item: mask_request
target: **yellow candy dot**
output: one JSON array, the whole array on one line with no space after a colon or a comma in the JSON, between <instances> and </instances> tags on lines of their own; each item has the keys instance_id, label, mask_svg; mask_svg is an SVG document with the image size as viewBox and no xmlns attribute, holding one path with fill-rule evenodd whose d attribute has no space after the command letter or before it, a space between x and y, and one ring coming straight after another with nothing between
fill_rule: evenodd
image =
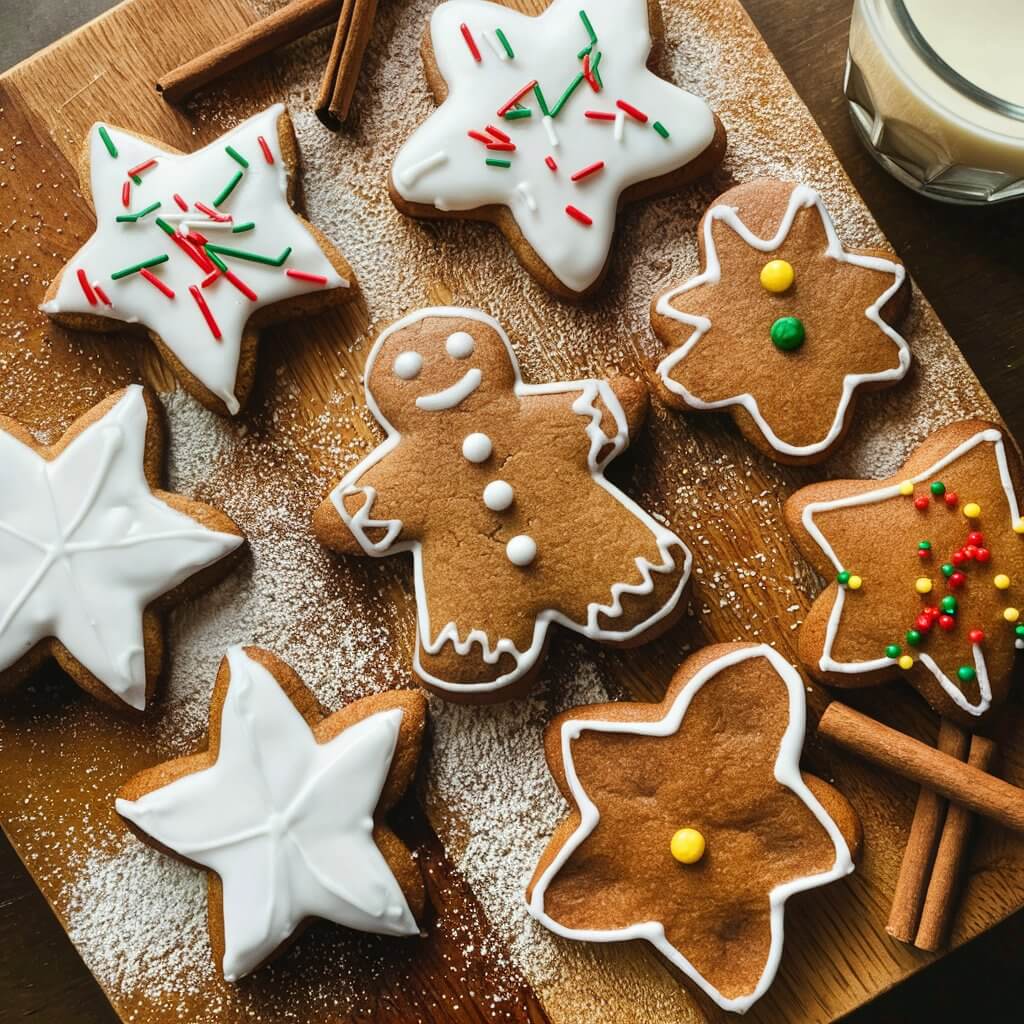
<instances>
[{"instance_id":1,"label":"yellow candy dot","mask_svg":"<svg viewBox=\"0 0 1024 1024\"><path fill-rule=\"evenodd\" d=\"M764 265L760 274L760 283L768 291L774 293L781 293L787 291L792 285L796 274L791 264L784 260L773 260Z\"/></svg>"},{"instance_id":2,"label":"yellow candy dot","mask_svg":"<svg viewBox=\"0 0 1024 1024\"><path fill-rule=\"evenodd\" d=\"M981 516L981 507L977 503L971 502L964 506L963 513L968 518L975 519Z\"/></svg>"},{"instance_id":3,"label":"yellow candy dot","mask_svg":"<svg viewBox=\"0 0 1024 1024\"><path fill-rule=\"evenodd\" d=\"M1024 534L1024 517L1022 517L1014 524L1013 529L1015 533L1020 534Z\"/></svg>"},{"instance_id":4,"label":"yellow candy dot","mask_svg":"<svg viewBox=\"0 0 1024 1024\"><path fill-rule=\"evenodd\" d=\"M706 846L705 839L699 831L691 828L684 828L677 831L672 837L670 847L672 856L679 862L685 864L694 864L701 860L704 854Z\"/></svg>"},{"instance_id":5,"label":"yellow candy dot","mask_svg":"<svg viewBox=\"0 0 1024 1024\"><path fill-rule=\"evenodd\" d=\"M922 594L922 595L930 593L933 587L932 581L930 579L922 577L917 579L915 583L915 588L918 594Z\"/></svg>"},{"instance_id":6,"label":"yellow candy dot","mask_svg":"<svg viewBox=\"0 0 1024 1024\"><path fill-rule=\"evenodd\" d=\"M911 496L914 492L914 484L908 481L901 484L899 489L899 493L904 496Z\"/></svg>"},{"instance_id":7,"label":"yellow candy dot","mask_svg":"<svg viewBox=\"0 0 1024 1024\"><path fill-rule=\"evenodd\" d=\"M1018 621L1020 617L1020 613L1019 609L1013 607L1009 607L1005 609L1003 614L1004 618L1007 622L1014 623Z\"/></svg>"},{"instance_id":8,"label":"yellow candy dot","mask_svg":"<svg viewBox=\"0 0 1024 1024\"><path fill-rule=\"evenodd\" d=\"M905 671L911 669L914 664L914 659L908 655L903 655L898 662L900 668Z\"/></svg>"},{"instance_id":9,"label":"yellow candy dot","mask_svg":"<svg viewBox=\"0 0 1024 1024\"><path fill-rule=\"evenodd\" d=\"M1011 582L1010 578L1004 574L999 574L994 579L995 587L1000 590L1005 590L1009 589Z\"/></svg>"},{"instance_id":10,"label":"yellow candy dot","mask_svg":"<svg viewBox=\"0 0 1024 1024\"><path fill-rule=\"evenodd\" d=\"M850 576L847 586L850 590L858 590L863 586L863 581L861 577L857 575Z\"/></svg>"}]
</instances>

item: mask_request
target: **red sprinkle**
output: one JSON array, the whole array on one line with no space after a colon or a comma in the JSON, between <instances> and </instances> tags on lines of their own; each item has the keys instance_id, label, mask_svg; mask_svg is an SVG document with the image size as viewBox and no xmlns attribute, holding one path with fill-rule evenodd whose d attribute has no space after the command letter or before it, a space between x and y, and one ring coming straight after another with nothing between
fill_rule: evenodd
<instances>
[{"instance_id":1,"label":"red sprinkle","mask_svg":"<svg viewBox=\"0 0 1024 1024\"><path fill-rule=\"evenodd\" d=\"M601 111L589 110L585 112L585 117L592 120L609 121L615 121L616 117L615 113Z\"/></svg>"},{"instance_id":2,"label":"red sprinkle","mask_svg":"<svg viewBox=\"0 0 1024 1024\"><path fill-rule=\"evenodd\" d=\"M571 204L566 206L565 211L569 216L586 226L591 226L593 222L592 218Z\"/></svg>"},{"instance_id":3,"label":"red sprinkle","mask_svg":"<svg viewBox=\"0 0 1024 1024\"><path fill-rule=\"evenodd\" d=\"M583 76L594 92L599 92L600 88L592 72L590 54L588 53L584 56L583 67Z\"/></svg>"},{"instance_id":4,"label":"red sprinkle","mask_svg":"<svg viewBox=\"0 0 1024 1024\"><path fill-rule=\"evenodd\" d=\"M538 84L537 80L533 80L529 82L501 107L497 112L497 117L503 117L526 93L530 91Z\"/></svg>"},{"instance_id":5,"label":"red sprinkle","mask_svg":"<svg viewBox=\"0 0 1024 1024\"><path fill-rule=\"evenodd\" d=\"M286 271L287 276L300 280L321 285L326 285L328 280L326 276L314 274L299 270L288 268Z\"/></svg>"},{"instance_id":6,"label":"red sprinkle","mask_svg":"<svg viewBox=\"0 0 1024 1024\"><path fill-rule=\"evenodd\" d=\"M198 250L188 243L184 237L179 234L175 234L170 238L202 269L204 273L209 273L215 269L213 263L208 258L204 252Z\"/></svg>"},{"instance_id":7,"label":"red sprinkle","mask_svg":"<svg viewBox=\"0 0 1024 1024\"><path fill-rule=\"evenodd\" d=\"M571 181L576 182L582 180L592 175L601 171L605 166L604 161L598 161L578 171L571 176Z\"/></svg>"},{"instance_id":8,"label":"red sprinkle","mask_svg":"<svg viewBox=\"0 0 1024 1024\"><path fill-rule=\"evenodd\" d=\"M84 294L91 307L97 305L97 298L84 270L80 268L77 272L77 277Z\"/></svg>"},{"instance_id":9,"label":"red sprinkle","mask_svg":"<svg viewBox=\"0 0 1024 1024\"><path fill-rule=\"evenodd\" d=\"M487 147L489 151L510 152L514 152L516 148L515 144L511 143L490 142Z\"/></svg>"},{"instance_id":10,"label":"red sprinkle","mask_svg":"<svg viewBox=\"0 0 1024 1024\"><path fill-rule=\"evenodd\" d=\"M131 179L126 179L122 187L121 200L122 198L122 205L126 208L130 207L131 195Z\"/></svg>"},{"instance_id":11,"label":"red sprinkle","mask_svg":"<svg viewBox=\"0 0 1024 1024\"><path fill-rule=\"evenodd\" d=\"M195 207L211 219L218 222L230 222L233 217L221 214L202 202L195 202Z\"/></svg>"},{"instance_id":12,"label":"red sprinkle","mask_svg":"<svg viewBox=\"0 0 1024 1024\"><path fill-rule=\"evenodd\" d=\"M552 156L548 155L545 159L545 162L551 171L555 172L558 168L556 163Z\"/></svg>"},{"instance_id":13,"label":"red sprinkle","mask_svg":"<svg viewBox=\"0 0 1024 1024\"><path fill-rule=\"evenodd\" d=\"M215 268L213 272L201 282L201 287L206 288L213 284L221 275L220 270Z\"/></svg>"},{"instance_id":14,"label":"red sprinkle","mask_svg":"<svg viewBox=\"0 0 1024 1024\"><path fill-rule=\"evenodd\" d=\"M200 246L206 246L209 242L208 238L200 232L192 228L187 237L190 242L193 238Z\"/></svg>"},{"instance_id":15,"label":"red sprinkle","mask_svg":"<svg viewBox=\"0 0 1024 1024\"><path fill-rule=\"evenodd\" d=\"M467 24L463 23L460 26L460 30L476 63L480 63L482 59L481 54L469 29Z\"/></svg>"},{"instance_id":16,"label":"red sprinkle","mask_svg":"<svg viewBox=\"0 0 1024 1024\"><path fill-rule=\"evenodd\" d=\"M616 104L618 108L622 110L631 117L640 122L645 123L649 120L647 115L642 112L635 107L625 101L620 99Z\"/></svg>"},{"instance_id":17,"label":"red sprinkle","mask_svg":"<svg viewBox=\"0 0 1024 1024\"><path fill-rule=\"evenodd\" d=\"M492 125L488 124L486 127L486 131L495 138L502 142L507 143L511 143L511 137L504 132Z\"/></svg>"},{"instance_id":18,"label":"red sprinkle","mask_svg":"<svg viewBox=\"0 0 1024 1024\"><path fill-rule=\"evenodd\" d=\"M258 298L257 294L244 282L234 274L231 270L227 270L222 274L231 284L251 301L255 302Z\"/></svg>"},{"instance_id":19,"label":"red sprinkle","mask_svg":"<svg viewBox=\"0 0 1024 1024\"><path fill-rule=\"evenodd\" d=\"M203 316L209 328L215 339L221 340L221 333L215 319L199 289L194 285L189 285L189 291L198 305Z\"/></svg>"},{"instance_id":20,"label":"red sprinkle","mask_svg":"<svg viewBox=\"0 0 1024 1024\"><path fill-rule=\"evenodd\" d=\"M154 157L148 160L143 162L128 170L127 174L130 178L139 175L143 171L155 165L157 161Z\"/></svg>"},{"instance_id":21,"label":"red sprinkle","mask_svg":"<svg viewBox=\"0 0 1024 1024\"><path fill-rule=\"evenodd\" d=\"M175 295L174 291L170 288L155 275L146 268L142 268L139 272L140 275L155 287L168 298L173 299Z\"/></svg>"},{"instance_id":22,"label":"red sprinkle","mask_svg":"<svg viewBox=\"0 0 1024 1024\"><path fill-rule=\"evenodd\" d=\"M273 164L274 160L273 155L267 142L263 136L259 136L257 140L263 154L265 161L269 164Z\"/></svg>"},{"instance_id":23,"label":"red sprinkle","mask_svg":"<svg viewBox=\"0 0 1024 1024\"><path fill-rule=\"evenodd\" d=\"M93 288L95 293L102 302L109 307L113 307L113 304L105 292L100 285L94 283Z\"/></svg>"},{"instance_id":24,"label":"red sprinkle","mask_svg":"<svg viewBox=\"0 0 1024 1024\"><path fill-rule=\"evenodd\" d=\"M470 138L488 145L493 144L493 139L482 133L470 129L467 134Z\"/></svg>"},{"instance_id":25,"label":"red sprinkle","mask_svg":"<svg viewBox=\"0 0 1024 1024\"><path fill-rule=\"evenodd\" d=\"M188 210L188 205L186 201L178 193L173 194L173 198L176 203L181 210L187 212Z\"/></svg>"}]
</instances>

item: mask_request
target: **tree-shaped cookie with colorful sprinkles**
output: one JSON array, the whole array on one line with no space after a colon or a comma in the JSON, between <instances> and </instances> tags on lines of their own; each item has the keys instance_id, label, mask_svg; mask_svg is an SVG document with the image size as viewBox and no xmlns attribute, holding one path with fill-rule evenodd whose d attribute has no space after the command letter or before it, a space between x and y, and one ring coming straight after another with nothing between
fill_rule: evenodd
<instances>
[{"instance_id":1,"label":"tree-shaped cookie with colorful sprinkles","mask_svg":"<svg viewBox=\"0 0 1024 1024\"><path fill-rule=\"evenodd\" d=\"M427 80L439 108L403 145L394 162L390 185L393 202L407 215L423 218L468 218L493 222L507 237L524 267L547 289L572 300L596 293L608 271L617 213L622 205L675 190L716 167L725 152L725 131L705 102L659 77L650 69L653 42L664 33L658 0L555 0L535 18L485 0L450 0L433 10L422 45Z\"/></svg>"},{"instance_id":2,"label":"tree-shaped cookie with colorful sprinkles","mask_svg":"<svg viewBox=\"0 0 1024 1024\"><path fill-rule=\"evenodd\" d=\"M254 383L259 329L349 301L355 292L351 269L332 243L294 210L298 153L291 122L284 105L278 104L249 119L201 150L186 155L150 138L102 124L93 125L84 148L80 170L82 192L95 208L97 230L48 287L41 309L59 323L75 330L114 331L128 324L144 327L182 384L205 405L219 413L235 415L245 403Z\"/></svg>"}]
</instances>

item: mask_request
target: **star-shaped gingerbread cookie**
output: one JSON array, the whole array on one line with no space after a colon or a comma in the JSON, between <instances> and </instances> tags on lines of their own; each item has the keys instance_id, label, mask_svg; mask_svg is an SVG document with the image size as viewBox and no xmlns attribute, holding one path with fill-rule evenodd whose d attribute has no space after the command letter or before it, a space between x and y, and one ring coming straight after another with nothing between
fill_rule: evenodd
<instances>
[{"instance_id":1,"label":"star-shaped gingerbread cookie","mask_svg":"<svg viewBox=\"0 0 1024 1024\"><path fill-rule=\"evenodd\" d=\"M494 222L508 238L525 268L550 290L572 300L599 290L608 268L617 212L623 204L673 190L716 167L725 153L725 131L704 101L658 77L649 67L653 38L662 34L658 0L554 0L542 14L532 17L487 0L450 0L433 10L422 47L427 78L439 107L400 149L391 174L391 195L400 211L424 218L466 217Z\"/></svg>"},{"instance_id":2,"label":"star-shaped gingerbread cookie","mask_svg":"<svg viewBox=\"0 0 1024 1024\"><path fill-rule=\"evenodd\" d=\"M699 225L699 245L705 267L701 274L656 296L651 314L654 331L669 351L652 372L662 397L673 407L697 411L727 410L750 442L776 461L809 464L826 458L851 426L857 392L891 386L906 376L911 360L910 348L895 328L909 308L910 286L903 266L885 251L845 249L820 195L810 187L765 179L740 185L719 196Z\"/></svg>"},{"instance_id":3,"label":"star-shaped gingerbread cookie","mask_svg":"<svg viewBox=\"0 0 1024 1024\"><path fill-rule=\"evenodd\" d=\"M904 676L942 716L975 730L1007 696L1024 660L1017 656L1024 648L1024 524L1017 495L1021 493L1021 469L1015 446L997 425L968 420L938 431L918 448L896 476L880 481L832 481L801 489L786 503L786 523L811 563L832 581L813 606L800 632L800 656L810 673L834 687L866 686Z\"/></svg>"},{"instance_id":4,"label":"star-shaped gingerbread cookie","mask_svg":"<svg viewBox=\"0 0 1024 1024\"><path fill-rule=\"evenodd\" d=\"M806 718L803 683L798 673L768 645L729 644L711 647L688 659L675 675L661 704L612 703L574 709L553 719L545 734L545 753L555 781L572 808L540 860L526 895L532 915L561 936L584 941L614 942L643 938L724 1009L743 1012L770 987L782 954L784 905L789 896L837 880L850 872L862 838L858 819L846 800L829 785L799 770Z\"/></svg>"},{"instance_id":5,"label":"star-shaped gingerbread cookie","mask_svg":"<svg viewBox=\"0 0 1024 1024\"><path fill-rule=\"evenodd\" d=\"M287 945L304 922L317 916L359 931L396 936L416 936L425 901L423 882L411 853L385 823L384 816L403 793L416 770L425 722L425 699L416 692L392 692L364 698L325 718L312 694L289 666L268 652L252 647L233 647L222 662L211 701L209 750L143 770L120 788L116 809L146 843L209 871L209 923L212 951L227 980L233 981L257 969Z\"/></svg>"},{"instance_id":6,"label":"star-shaped gingerbread cookie","mask_svg":"<svg viewBox=\"0 0 1024 1024\"><path fill-rule=\"evenodd\" d=\"M98 228L49 287L41 308L58 322L73 329L111 331L126 323L144 327L184 386L210 409L235 415L245 403L254 382L259 328L349 301L353 294L351 268L322 233L292 210L298 154L290 119L283 105L278 104L253 117L198 152L183 154L148 138L102 124L93 125L84 151L80 174L83 191L94 206Z\"/></svg>"},{"instance_id":7,"label":"star-shaped gingerbread cookie","mask_svg":"<svg viewBox=\"0 0 1024 1024\"><path fill-rule=\"evenodd\" d=\"M0 686L14 686L50 655L91 695L118 706L143 710L160 674L163 645L160 615L172 603L219 579L232 565L228 557L245 543L241 531L226 515L205 504L159 490L163 455L162 411L153 395L137 385L113 394L75 421L56 445L43 447L18 422L0 417Z\"/></svg>"}]
</instances>

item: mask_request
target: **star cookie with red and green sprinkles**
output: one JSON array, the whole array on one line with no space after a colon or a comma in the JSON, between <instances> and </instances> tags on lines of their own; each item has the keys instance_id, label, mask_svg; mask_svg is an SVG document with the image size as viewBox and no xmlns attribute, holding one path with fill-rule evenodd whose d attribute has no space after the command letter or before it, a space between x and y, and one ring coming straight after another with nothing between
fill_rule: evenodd
<instances>
[{"instance_id":1,"label":"star cookie with red and green sprinkles","mask_svg":"<svg viewBox=\"0 0 1024 1024\"><path fill-rule=\"evenodd\" d=\"M1023 478L1015 445L998 426L970 420L943 429L924 442L899 473L885 481L831 481L799 490L786 505L786 523L809 559L832 582L812 606L800 634L799 653L809 672L827 684L845 687L871 685L904 676L942 716L974 730L1007 698L1024 649L1024 520L1018 499Z\"/></svg>"},{"instance_id":2,"label":"star cookie with red and green sprinkles","mask_svg":"<svg viewBox=\"0 0 1024 1024\"><path fill-rule=\"evenodd\" d=\"M739 185L716 199L701 221L698 239L705 267L702 273L655 297L651 326L668 351L651 372L662 398L673 407L693 411L724 410L729 412L746 438L769 457L784 463L812 463L826 458L850 428L857 392L891 386L905 377L911 362L910 348L895 328L909 308L910 286L903 266L884 250L853 250L844 248L820 195L808 186L765 179Z\"/></svg>"},{"instance_id":3,"label":"star cookie with red and green sprinkles","mask_svg":"<svg viewBox=\"0 0 1024 1024\"><path fill-rule=\"evenodd\" d=\"M258 331L261 327L348 301L353 296L351 268L328 240L291 208L298 155L290 119L283 105L277 103L195 153L183 154L151 139L99 123L91 128L83 156L81 183L96 212L97 229L50 286L40 308L60 324L75 329L111 331L126 323L144 326L184 386L213 411L235 415L245 403L254 382Z\"/></svg>"},{"instance_id":4,"label":"star cookie with red and green sprinkles","mask_svg":"<svg viewBox=\"0 0 1024 1024\"><path fill-rule=\"evenodd\" d=\"M573 300L598 290L608 268L617 211L621 204L670 191L713 169L724 155L725 131L705 102L656 76L648 67L654 36L661 35L661 12L656 0L558 0L535 18L485 0L450 0L433 10L422 47L428 82L440 106L400 149L391 172L391 197L403 213L422 218L467 217L494 222L508 238L526 269L551 291Z\"/></svg>"}]
</instances>

